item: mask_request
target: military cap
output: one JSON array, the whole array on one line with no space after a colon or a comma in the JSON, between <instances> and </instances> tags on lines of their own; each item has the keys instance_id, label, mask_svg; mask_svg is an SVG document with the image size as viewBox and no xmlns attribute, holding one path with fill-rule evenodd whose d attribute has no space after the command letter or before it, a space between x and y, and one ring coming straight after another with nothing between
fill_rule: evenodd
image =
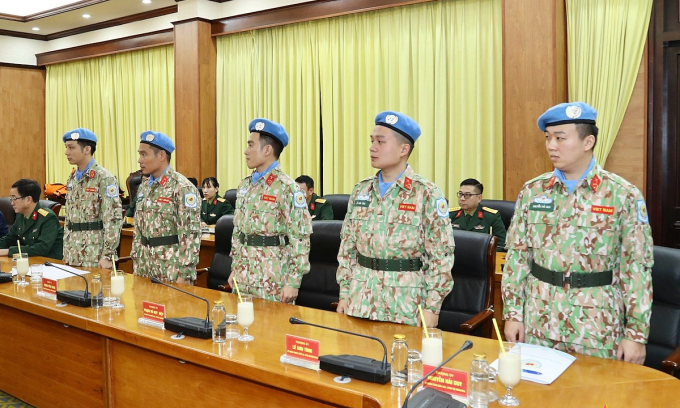
<instances>
[{"instance_id":1,"label":"military cap","mask_svg":"<svg viewBox=\"0 0 680 408\"><path fill-rule=\"evenodd\" d=\"M62 138L64 143L71 140L75 141L79 140L84 141L88 141L92 142L97 143L97 138L95 134L90 130L83 128L77 128L72 130L65 133Z\"/></svg>"},{"instance_id":2,"label":"military cap","mask_svg":"<svg viewBox=\"0 0 680 408\"><path fill-rule=\"evenodd\" d=\"M392 129L405 137L414 143L421 134L421 130L418 124L411 118L403 113L392 111L385 111L378 114L375 118L375 125L380 125Z\"/></svg>"},{"instance_id":3,"label":"military cap","mask_svg":"<svg viewBox=\"0 0 680 408\"><path fill-rule=\"evenodd\" d=\"M175 146L172 140L166 135L162 133L153 131L143 131L140 136L140 142L151 145L164 150L170 154L174 152Z\"/></svg>"},{"instance_id":4,"label":"military cap","mask_svg":"<svg viewBox=\"0 0 680 408\"><path fill-rule=\"evenodd\" d=\"M540 116L537 123L540 130L545 132L547 127L571 123L575 123L596 124L597 111L591 106L583 102L571 102L559 104L550 108Z\"/></svg>"},{"instance_id":5,"label":"military cap","mask_svg":"<svg viewBox=\"0 0 680 408\"><path fill-rule=\"evenodd\" d=\"M282 143L283 147L287 146L289 142L289 137L284 128L281 124L262 118L256 118L250 122L248 128L250 133L255 132L266 135L272 137L276 139Z\"/></svg>"}]
</instances>

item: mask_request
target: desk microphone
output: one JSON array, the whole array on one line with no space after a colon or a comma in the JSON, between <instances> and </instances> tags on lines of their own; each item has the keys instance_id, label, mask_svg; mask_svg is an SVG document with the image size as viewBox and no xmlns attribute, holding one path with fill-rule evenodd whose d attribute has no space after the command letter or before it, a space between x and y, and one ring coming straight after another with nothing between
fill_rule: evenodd
<instances>
[{"instance_id":1,"label":"desk microphone","mask_svg":"<svg viewBox=\"0 0 680 408\"><path fill-rule=\"evenodd\" d=\"M439 365L413 385L406 396L403 403L402 408L465 408L466 405L454 399L449 395L441 391L428 388L421 390L411 401L409 398L417 387L426 379L432 375L455 357L461 352L472 348L473 344L470 340L466 340L459 350Z\"/></svg>"},{"instance_id":2,"label":"desk microphone","mask_svg":"<svg viewBox=\"0 0 680 408\"><path fill-rule=\"evenodd\" d=\"M76 290L68 291L57 291L56 294L57 300L66 303L81 307L91 307L91 296L89 292L88 283L87 279L81 275L46 261L44 265L55 268L82 278L85 282L85 291Z\"/></svg>"},{"instance_id":3,"label":"desk microphone","mask_svg":"<svg viewBox=\"0 0 680 408\"><path fill-rule=\"evenodd\" d=\"M164 325L166 329L175 332L180 333L180 332L188 336L204 339L212 338L212 324L209 319L210 309L210 304L208 300L192 293L168 284L155 277L151 277L150 279L152 283L157 283L205 301L207 305L207 311L205 320L193 317L169 318L164 318Z\"/></svg>"},{"instance_id":4,"label":"desk microphone","mask_svg":"<svg viewBox=\"0 0 680 408\"><path fill-rule=\"evenodd\" d=\"M295 317L291 317L288 321L292 324L302 324L335 331L378 341L382 345L384 353L382 362L370 358L353 355L327 355L319 357L320 369L326 371L336 374L348 376L360 380L376 383L385 384L391 380L391 368L387 361L387 348L383 341L376 337L361 334L305 322Z\"/></svg>"}]
</instances>

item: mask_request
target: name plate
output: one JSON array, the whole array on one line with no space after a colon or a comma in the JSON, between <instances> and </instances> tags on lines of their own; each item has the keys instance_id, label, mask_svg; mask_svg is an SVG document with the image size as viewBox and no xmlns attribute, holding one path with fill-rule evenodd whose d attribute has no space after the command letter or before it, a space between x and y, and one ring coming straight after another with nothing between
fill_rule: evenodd
<instances>
[{"instance_id":1,"label":"name plate","mask_svg":"<svg viewBox=\"0 0 680 408\"><path fill-rule=\"evenodd\" d=\"M314 363L319 363L320 347L320 342L317 340L313 340L288 334L286 336L286 350L285 355L292 358L296 358Z\"/></svg>"},{"instance_id":2,"label":"name plate","mask_svg":"<svg viewBox=\"0 0 680 408\"><path fill-rule=\"evenodd\" d=\"M443 392L459 398L467 398L468 392L468 372L442 367L423 382L423 386ZM423 371L424 375L432 371L436 366L423 365Z\"/></svg>"},{"instance_id":3,"label":"name plate","mask_svg":"<svg viewBox=\"0 0 680 408\"><path fill-rule=\"evenodd\" d=\"M162 324L165 317L165 305L155 303L147 301L143 301L143 318L150 321Z\"/></svg>"},{"instance_id":4,"label":"name plate","mask_svg":"<svg viewBox=\"0 0 680 408\"><path fill-rule=\"evenodd\" d=\"M56 292L58 289L58 284L57 280L55 280L43 277L41 283L42 292L46 293L44 294L52 295L56 296Z\"/></svg>"}]
</instances>

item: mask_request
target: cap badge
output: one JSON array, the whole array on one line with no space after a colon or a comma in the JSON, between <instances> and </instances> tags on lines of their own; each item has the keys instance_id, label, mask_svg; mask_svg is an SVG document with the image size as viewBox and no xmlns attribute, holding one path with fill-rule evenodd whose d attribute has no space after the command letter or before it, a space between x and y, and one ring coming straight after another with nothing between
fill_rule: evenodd
<instances>
[{"instance_id":1,"label":"cap badge","mask_svg":"<svg viewBox=\"0 0 680 408\"><path fill-rule=\"evenodd\" d=\"M398 121L398 117L395 115L391 114L386 116L385 121L388 124L393 125L397 123Z\"/></svg>"},{"instance_id":2,"label":"cap badge","mask_svg":"<svg viewBox=\"0 0 680 408\"><path fill-rule=\"evenodd\" d=\"M567 107L565 112L567 117L568 117L572 119L576 119L580 117L582 113L582 109L578 106L575 105L571 105Z\"/></svg>"},{"instance_id":3,"label":"cap badge","mask_svg":"<svg viewBox=\"0 0 680 408\"><path fill-rule=\"evenodd\" d=\"M147 134L145 138L145 139L147 142L151 142L154 140L155 136L152 134Z\"/></svg>"},{"instance_id":4,"label":"cap badge","mask_svg":"<svg viewBox=\"0 0 680 408\"><path fill-rule=\"evenodd\" d=\"M264 129L265 128L265 124L262 122L257 122L255 126L256 131L260 131Z\"/></svg>"},{"instance_id":5,"label":"cap badge","mask_svg":"<svg viewBox=\"0 0 680 408\"><path fill-rule=\"evenodd\" d=\"M79 139L80 135L79 134L74 132L73 134L72 132L70 136L72 140L75 140Z\"/></svg>"}]
</instances>

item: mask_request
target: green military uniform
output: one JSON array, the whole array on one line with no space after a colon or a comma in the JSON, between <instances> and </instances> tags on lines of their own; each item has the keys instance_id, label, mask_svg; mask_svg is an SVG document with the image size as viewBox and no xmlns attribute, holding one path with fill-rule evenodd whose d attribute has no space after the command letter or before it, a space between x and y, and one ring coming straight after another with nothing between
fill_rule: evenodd
<instances>
[{"instance_id":1,"label":"green military uniform","mask_svg":"<svg viewBox=\"0 0 680 408\"><path fill-rule=\"evenodd\" d=\"M8 234L0 239L0 249L9 249L8 257L10 257L19 252L17 245L17 239L21 244L21 251L29 256L38 256L62 260L63 256L63 229L59 222L58 218L53 211L42 207L40 203L37 203L31 215L27 218L22 214L16 214L16 219Z\"/></svg>"},{"instance_id":2,"label":"green military uniform","mask_svg":"<svg viewBox=\"0 0 680 408\"><path fill-rule=\"evenodd\" d=\"M188 179L168 166L163 175L149 186L149 176L143 178L138 190L138 198L135 215L135 230L131 254L134 264L134 273L141 276L154 277L164 280L174 282L180 277L189 280L195 280L200 248L201 231L197 189Z\"/></svg>"},{"instance_id":3,"label":"green military uniform","mask_svg":"<svg viewBox=\"0 0 680 408\"><path fill-rule=\"evenodd\" d=\"M134 195L136 196L131 197L131 201L126 210L125 216L128 217L134 217L135 215L135 211L139 194Z\"/></svg>"},{"instance_id":4,"label":"green military uniform","mask_svg":"<svg viewBox=\"0 0 680 408\"><path fill-rule=\"evenodd\" d=\"M313 221L320 220L333 220L333 211L331 203L324 199L319 197L315 194L312 194L308 209Z\"/></svg>"},{"instance_id":5,"label":"green military uniform","mask_svg":"<svg viewBox=\"0 0 680 408\"><path fill-rule=\"evenodd\" d=\"M233 259L232 268L232 275L236 280L241 292L270 300L278 301L284 284L295 289L299 288L304 274L308 273L310 267L308 257L310 248L311 218L306 210L306 199L293 180L276 166L253 184L251 175L247 177L238 185L231 255Z\"/></svg>"},{"instance_id":6,"label":"green military uniform","mask_svg":"<svg viewBox=\"0 0 680 408\"><path fill-rule=\"evenodd\" d=\"M468 215L459 207L450 208L449 212L452 228L461 230L479 232L487 234L491 233L498 238L497 247L498 251L505 252L506 230L498 210L487 207L484 207L480 204L472 215Z\"/></svg>"},{"instance_id":7,"label":"green military uniform","mask_svg":"<svg viewBox=\"0 0 680 408\"><path fill-rule=\"evenodd\" d=\"M215 225L218 219L224 215L234 214L234 210L230 203L226 199L216 195L211 201L206 198L202 199L201 212L201 221L209 225Z\"/></svg>"},{"instance_id":8,"label":"green military uniform","mask_svg":"<svg viewBox=\"0 0 680 408\"><path fill-rule=\"evenodd\" d=\"M346 313L353 316L383 321L416 325L418 321L418 305L438 315L444 299L453 288L451 270L454 260L454 240L448 216L448 207L441 191L434 183L417 175L409 165L402 175L387 190L381 199L378 175L363 180L354 187L350 197L347 215L341 234L342 240L338 256L339 266L336 277L340 287L340 299L348 301ZM399 270L394 263L385 260L403 260L404 266Z\"/></svg>"},{"instance_id":9,"label":"green military uniform","mask_svg":"<svg viewBox=\"0 0 680 408\"><path fill-rule=\"evenodd\" d=\"M502 286L505 320L524 322L526 342L606 358L616 358L618 345L623 338L645 344L648 338L652 299L651 270L653 263L653 244L644 200L639 190L621 177L606 171L595 163L592 168L570 193L564 183L552 173L546 173L526 183L519 195L513 221L509 229L507 262L504 271ZM545 282L546 270L577 276L591 287L584 287L578 282L562 286Z\"/></svg>"},{"instance_id":10,"label":"green military uniform","mask_svg":"<svg viewBox=\"0 0 680 408\"><path fill-rule=\"evenodd\" d=\"M65 214L64 235L64 261L70 265L88 267L97 267L99 261L103 256L113 259L119 244L122 225L122 207L119 195L119 187L116 179L110 172L96 163L93 158L92 163L78 181L74 170L67 182L67 194Z\"/></svg>"}]
</instances>

